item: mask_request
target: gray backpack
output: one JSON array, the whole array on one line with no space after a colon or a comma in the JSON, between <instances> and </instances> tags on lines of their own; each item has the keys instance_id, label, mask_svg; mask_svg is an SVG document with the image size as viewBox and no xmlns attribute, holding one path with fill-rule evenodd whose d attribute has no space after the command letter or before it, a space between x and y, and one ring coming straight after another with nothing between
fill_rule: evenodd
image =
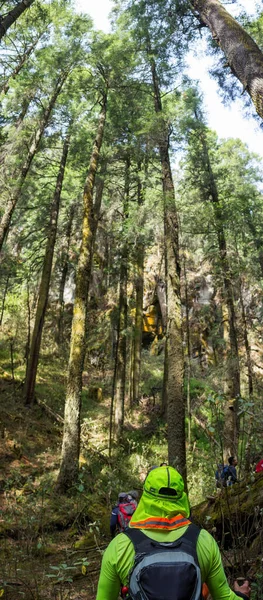
<instances>
[{"instance_id":1,"label":"gray backpack","mask_svg":"<svg viewBox=\"0 0 263 600\"><path fill-rule=\"evenodd\" d=\"M173 542L163 543L154 541L145 535L141 530L137 529L127 528L124 532L133 543L135 550L135 561L129 579L129 598L132 600L200 600L202 596L202 589L201 574L196 551L196 545L200 530L197 526L191 523L184 534L180 538Z\"/></svg>"}]
</instances>

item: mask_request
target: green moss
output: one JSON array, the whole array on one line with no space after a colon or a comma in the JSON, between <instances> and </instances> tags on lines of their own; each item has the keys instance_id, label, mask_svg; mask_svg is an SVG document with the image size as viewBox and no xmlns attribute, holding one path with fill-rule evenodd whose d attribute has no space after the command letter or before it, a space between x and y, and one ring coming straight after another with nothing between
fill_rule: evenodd
<instances>
[{"instance_id":1,"label":"green moss","mask_svg":"<svg viewBox=\"0 0 263 600\"><path fill-rule=\"evenodd\" d=\"M76 549L81 549L88 548L94 545L94 532L88 532L80 538L75 542L74 547Z\"/></svg>"}]
</instances>

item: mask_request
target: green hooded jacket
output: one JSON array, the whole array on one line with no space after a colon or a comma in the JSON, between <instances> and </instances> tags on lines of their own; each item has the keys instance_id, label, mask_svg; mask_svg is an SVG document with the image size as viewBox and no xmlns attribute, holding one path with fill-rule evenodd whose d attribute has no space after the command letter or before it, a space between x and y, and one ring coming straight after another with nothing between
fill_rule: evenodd
<instances>
[{"instance_id":1,"label":"green hooded jacket","mask_svg":"<svg viewBox=\"0 0 263 600\"><path fill-rule=\"evenodd\" d=\"M163 466L152 470L146 478L141 499L130 521L130 527L141 529L147 536L156 541L165 542L175 541L186 531L187 526L171 528L168 524L168 530L165 526L152 529L147 528L150 518L158 522L158 516L162 523L173 523L173 518L178 515L188 518L190 514L190 508L188 498L185 492L183 479L177 471L171 467ZM112 540L104 553L98 586L96 600L118 600L121 585L128 585L130 571L133 566L135 554L133 544L125 534L121 533ZM197 542L197 553L203 582L207 584L213 600L241 600L230 588L225 575L218 546L214 539L206 530L202 529ZM142 526L143 520L147 526Z\"/></svg>"}]
</instances>

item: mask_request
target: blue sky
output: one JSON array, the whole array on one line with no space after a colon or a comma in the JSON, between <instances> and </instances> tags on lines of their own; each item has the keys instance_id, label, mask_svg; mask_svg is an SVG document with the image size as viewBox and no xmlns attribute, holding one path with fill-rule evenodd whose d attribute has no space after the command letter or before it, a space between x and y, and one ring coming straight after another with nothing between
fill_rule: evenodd
<instances>
[{"instance_id":1,"label":"blue sky","mask_svg":"<svg viewBox=\"0 0 263 600\"><path fill-rule=\"evenodd\" d=\"M248 119L243 117L242 101L237 101L226 107L221 101L216 82L210 77L208 71L211 66L211 59L204 54L200 56L189 55L189 75L194 79L199 79L201 88L203 92L209 126L216 131L219 137L234 137L239 138L244 142L248 144L250 150L259 153L263 158L263 131L253 118ZM110 27L108 16L112 6L111 0L75 0L76 9L91 16L97 29L101 29L106 32L110 32ZM257 4L263 5L256 0L239 0L238 6L243 8L248 14L253 14ZM235 15L238 9L237 5L228 3L226 7L228 11Z\"/></svg>"}]
</instances>

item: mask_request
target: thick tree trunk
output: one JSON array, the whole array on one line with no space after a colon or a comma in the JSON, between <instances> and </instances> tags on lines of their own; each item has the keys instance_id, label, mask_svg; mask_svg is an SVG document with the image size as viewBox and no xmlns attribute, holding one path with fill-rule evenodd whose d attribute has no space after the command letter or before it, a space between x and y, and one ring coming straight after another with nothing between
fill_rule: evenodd
<instances>
[{"instance_id":1,"label":"thick tree trunk","mask_svg":"<svg viewBox=\"0 0 263 600\"><path fill-rule=\"evenodd\" d=\"M119 306L119 332L118 349L116 357L117 362L116 375L116 391L115 396L116 400L115 405L115 434L117 441L121 438L123 429L124 419L125 396L126 374L127 348L127 319L128 315L127 298L128 257L128 250L127 243L125 240L123 248L121 260L120 277ZM125 185L123 209L123 221L127 218L128 214L130 185L130 157L127 155L125 174Z\"/></svg>"},{"instance_id":2,"label":"thick tree trunk","mask_svg":"<svg viewBox=\"0 0 263 600\"><path fill-rule=\"evenodd\" d=\"M137 270L136 283L135 287L136 289L136 306L134 330L133 351L133 381L132 404L138 404L139 400L139 386L140 382L141 360L142 337L143 317L143 301L144 279L144 244L139 242L137 249L137 262L136 266Z\"/></svg>"},{"instance_id":3,"label":"thick tree trunk","mask_svg":"<svg viewBox=\"0 0 263 600\"><path fill-rule=\"evenodd\" d=\"M220 205L216 182L210 161L209 152L204 131L200 131L200 135L204 154L204 162L209 178L209 186L210 198L214 209L214 213L217 235L222 276L224 284L224 293L228 311L230 350L227 361L228 363L228 371L229 375L228 380L229 394L231 402L231 416L228 404L226 407L225 430L226 446L231 449L231 454L236 455L237 451L239 430L238 413L238 400L240 396L240 372L235 309L234 305L232 281L232 276L227 254L226 240L223 225L223 217Z\"/></svg>"},{"instance_id":4,"label":"thick tree trunk","mask_svg":"<svg viewBox=\"0 0 263 600\"><path fill-rule=\"evenodd\" d=\"M243 85L243 89L249 93L255 106L257 112L263 119L263 55L256 43L249 35L225 9L219 0L191 0L192 5L199 15L201 22L205 24L211 31L213 38L225 54L230 69Z\"/></svg>"},{"instance_id":5,"label":"thick tree trunk","mask_svg":"<svg viewBox=\"0 0 263 600\"><path fill-rule=\"evenodd\" d=\"M247 324L246 311L244 303L242 287L242 281L240 278L239 285L239 293L241 308L244 342L246 354L247 369L248 383L248 391L250 400L254 399L253 398L253 370L251 356L251 351L248 334ZM246 420L243 421L246 426L246 432L243 433L246 435L246 442L244 454L244 470L247 475L251 472L251 444L252 434L255 416L254 415L254 405L252 405L249 410L250 415L245 415L242 417Z\"/></svg>"},{"instance_id":6,"label":"thick tree trunk","mask_svg":"<svg viewBox=\"0 0 263 600\"><path fill-rule=\"evenodd\" d=\"M178 230L179 230L177 213L175 203L175 194L171 171L169 155L169 129L163 118L158 144L162 169L162 180L164 204L164 222L165 248L167 271L167 332L166 336L167 352L167 411L168 433L168 454L169 464L177 468L186 481L185 419L185 404L183 396L183 353L180 281L179 242ZM158 79L155 62L150 54L150 43L148 47L151 68L154 94L155 110L157 114L162 112L162 106Z\"/></svg>"},{"instance_id":7,"label":"thick tree trunk","mask_svg":"<svg viewBox=\"0 0 263 600\"><path fill-rule=\"evenodd\" d=\"M36 314L28 363L24 388L25 405L30 405L34 403L35 391L35 386L39 357L42 336L48 299L51 274L55 244L57 232L57 224L59 212L61 193L70 140L70 133L65 137L59 172L57 178L55 191L50 213L49 230L43 266L38 298Z\"/></svg>"},{"instance_id":8,"label":"thick tree trunk","mask_svg":"<svg viewBox=\"0 0 263 600\"><path fill-rule=\"evenodd\" d=\"M10 27L21 15L26 10L33 4L34 0L23 0L17 4L12 10L8 12L6 16L1 18L0 23L0 40L3 38L7 31Z\"/></svg>"},{"instance_id":9,"label":"thick tree trunk","mask_svg":"<svg viewBox=\"0 0 263 600\"><path fill-rule=\"evenodd\" d=\"M28 364L30 349L31 329L31 313L30 294L30 290L29 281L27 278L27 296L26 300L27 308L27 335L26 340L25 351L24 356L26 364L26 372L28 368Z\"/></svg>"},{"instance_id":10,"label":"thick tree trunk","mask_svg":"<svg viewBox=\"0 0 263 600\"><path fill-rule=\"evenodd\" d=\"M218 240L224 285L225 295L228 311L230 345L230 354L228 359L229 367L229 387L231 398L236 400L235 404L236 406L235 412L238 413L238 399L240 395L240 375L239 358L236 325L236 319L233 295L231 272L227 255L226 242L224 232L222 225L222 215L220 215L220 222L217 223L218 229ZM235 424L238 430L238 423ZM238 434L237 430L234 437Z\"/></svg>"},{"instance_id":11,"label":"thick tree trunk","mask_svg":"<svg viewBox=\"0 0 263 600\"><path fill-rule=\"evenodd\" d=\"M188 441L189 447L191 444L191 420L192 416L191 411L190 381L191 377L191 342L190 331L189 308L188 285L186 267L186 259L184 254L183 259L184 286L185 292L185 299L186 321L186 345L187 351L186 358L186 362L187 388L187 395L186 402L187 406L188 426Z\"/></svg>"},{"instance_id":12,"label":"thick tree trunk","mask_svg":"<svg viewBox=\"0 0 263 600\"><path fill-rule=\"evenodd\" d=\"M129 407L132 408L134 403L133 402L133 397L134 377L134 325L133 323L132 336L131 334L130 347L129 368L129 385L128 389Z\"/></svg>"},{"instance_id":13,"label":"thick tree trunk","mask_svg":"<svg viewBox=\"0 0 263 600\"><path fill-rule=\"evenodd\" d=\"M120 331L120 313L119 311L117 324L112 322L113 330L116 331L116 342L112 344L112 355L114 358L114 369L112 385L111 401L110 410L110 415L109 438L109 457L111 457L112 449L112 445L114 430L113 432L114 426L114 408L115 390L116 386L117 368L117 362L118 350Z\"/></svg>"},{"instance_id":14,"label":"thick tree trunk","mask_svg":"<svg viewBox=\"0 0 263 600\"><path fill-rule=\"evenodd\" d=\"M94 142L87 176L84 188L83 201L83 212L82 239L76 275L76 286L71 335L67 388L65 405L61 463L57 483L57 489L61 492L72 486L77 479L79 466L80 434L80 419L82 384L82 377L85 355L85 342L87 318L87 303L90 280L94 239L93 195L95 180L103 137L106 118L107 100L107 94L105 93L102 104L96 138Z\"/></svg>"},{"instance_id":15,"label":"thick tree trunk","mask_svg":"<svg viewBox=\"0 0 263 600\"><path fill-rule=\"evenodd\" d=\"M263 276L263 243L262 238L257 232L254 221L253 221L249 207L248 206L244 212L247 225L249 229L252 234L254 243L256 248L258 252L258 260L260 268L261 276L262 278Z\"/></svg>"},{"instance_id":16,"label":"thick tree trunk","mask_svg":"<svg viewBox=\"0 0 263 600\"><path fill-rule=\"evenodd\" d=\"M239 286L239 293L241 309L243 329L244 342L246 354L247 367L248 375L248 387L249 397L253 396L253 372L251 356L251 350L249 342L247 324L246 311L243 298L242 284L240 279Z\"/></svg>"},{"instance_id":17,"label":"thick tree trunk","mask_svg":"<svg viewBox=\"0 0 263 600\"><path fill-rule=\"evenodd\" d=\"M0 317L0 327L2 324L3 316L4 314L5 304L8 288L9 281L10 275L8 274L7 276L5 285L3 295L1 306Z\"/></svg>"},{"instance_id":18,"label":"thick tree trunk","mask_svg":"<svg viewBox=\"0 0 263 600\"><path fill-rule=\"evenodd\" d=\"M145 254L144 241L139 237L136 250L136 280L135 284L136 298L136 303L133 342L131 351L132 353L132 367L131 369L132 373L131 388L130 403L131 405L138 404L139 400L139 390L141 366L142 333L143 323L143 302L144 280L144 256ZM140 176L141 164L142 163L138 162L138 169L137 192L138 205L142 207L143 201L143 188Z\"/></svg>"},{"instance_id":19,"label":"thick tree trunk","mask_svg":"<svg viewBox=\"0 0 263 600\"><path fill-rule=\"evenodd\" d=\"M164 332L166 331L167 321L167 307L166 288L166 284L162 279L157 276L155 276L156 284L156 289L157 297L158 299L161 312L162 320L162 327Z\"/></svg>"},{"instance_id":20,"label":"thick tree trunk","mask_svg":"<svg viewBox=\"0 0 263 600\"><path fill-rule=\"evenodd\" d=\"M69 252L71 239L72 227L73 226L74 210L75 208L73 204L70 208L68 218L66 233L66 243L65 247L62 251L62 266L60 283L59 288L59 294L57 306L58 317L57 321L56 342L59 346L60 345L62 338L63 321L64 307L64 293L68 270Z\"/></svg>"},{"instance_id":21,"label":"thick tree trunk","mask_svg":"<svg viewBox=\"0 0 263 600\"><path fill-rule=\"evenodd\" d=\"M0 225L0 252L7 236L12 216L21 192L22 187L29 171L31 164L40 144L41 138L46 126L48 124L51 112L56 102L58 96L67 77L68 73L63 73L58 80L53 94L45 110L39 126L33 137L26 157L18 177L16 173L13 174L13 178L17 180L13 192L12 190L11 198L7 201L5 210Z\"/></svg>"},{"instance_id":22,"label":"thick tree trunk","mask_svg":"<svg viewBox=\"0 0 263 600\"><path fill-rule=\"evenodd\" d=\"M120 331L116 357L117 364L116 371L115 405L115 425L114 430L116 439L119 440L122 435L124 420L125 394L126 374L127 344L126 338L127 328L127 259L123 254L120 275L119 309L119 317L120 321L119 330Z\"/></svg>"},{"instance_id":23,"label":"thick tree trunk","mask_svg":"<svg viewBox=\"0 0 263 600\"><path fill-rule=\"evenodd\" d=\"M167 392L168 372L168 362L167 343L165 339L164 359L163 376L162 396L161 403L161 414L165 416L167 421L167 404L168 406L167 397Z\"/></svg>"}]
</instances>

